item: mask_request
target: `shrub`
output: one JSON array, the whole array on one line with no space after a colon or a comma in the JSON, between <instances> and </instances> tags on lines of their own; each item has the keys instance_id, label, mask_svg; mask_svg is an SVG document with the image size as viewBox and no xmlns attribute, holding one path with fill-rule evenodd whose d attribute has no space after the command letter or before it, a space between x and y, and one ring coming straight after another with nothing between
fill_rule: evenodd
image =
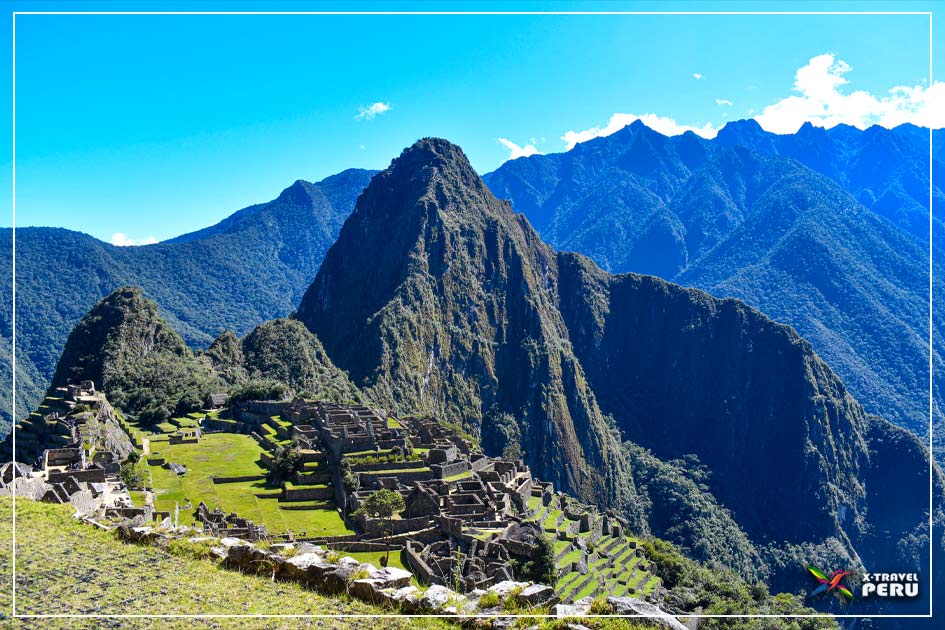
<instances>
[{"instance_id":1,"label":"shrub","mask_svg":"<svg viewBox=\"0 0 945 630\"><path fill-rule=\"evenodd\" d=\"M235 401L258 400L283 400L288 394L288 390L287 386L279 382L268 380L253 380L237 388L231 393L230 400Z\"/></svg>"},{"instance_id":2,"label":"shrub","mask_svg":"<svg viewBox=\"0 0 945 630\"><path fill-rule=\"evenodd\" d=\"M615 607L607 601L606 597L598 597L590 604L589 613L595 615L610 615L615 613Z\"/></svg>"}]
</instances>

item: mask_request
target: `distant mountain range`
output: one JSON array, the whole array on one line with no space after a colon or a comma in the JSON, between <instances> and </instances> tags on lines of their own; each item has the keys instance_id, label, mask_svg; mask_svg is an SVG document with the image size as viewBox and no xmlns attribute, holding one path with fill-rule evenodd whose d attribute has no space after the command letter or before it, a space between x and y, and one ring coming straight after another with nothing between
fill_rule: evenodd
<instances>
[{"instance_id":1,"label":"distant mountain range","mask_svg":"<svg viewBox=\"0 0 945 630\"><path fill-rule=\"evenodd\" d=\"M611 136L583 143L568 152L512 160L483 178L499 198L509 198L553 248L583 252L608 271L649 273L722 296L733 296L798 329L868 409L925 436L928 422L928 131L910 126L889 130L876 127L863 131L843 126L827 130L805 126L796 134L781 136L764 132L753 120L729 123L712 142L689 133L669 139L637 123ZM290 314L373 172L349 170L315 184L297 181L273 201L243 209L214 226L152 246L119 249L80 233L51 228L18 228L18 377L17 414L21 417L40 400L70 329L87 309L118 286L136 284L159 303L165 317L191 347L205 347L225 328L242 335L263 320ZM10 379L11 314L1 313L0 326L0 381ZM935 308L933 348L936 362L944 357L942 308ZM0 267L8 274L11 230L0 230ZM937 413L944 407L942 372L937 372L933 390ZM0 423L9 421L9 387L0 388ZM941 296L942 266L935 264L935 295ZM941 159L945 136L936 131L934 153ZM10 280L0 282L0 297L9 300ZM941 160L933 164L937 182L943 182ZM934 187L936 207L943 207L941 187Z\"/></svg>"},{"instance_id":2,"label":"distant mountain range","mask_svg":"<svg viewBox=\"0 0 945 630\"><path fill-rule=\"evenodd\" d=\"M225 329L242 335L261 322L290 313L316 272L325 253L373 172L351 169L314 184L297 180L273 201L245 208L214 226L155 245L139 247L116 247L84 234L57 228L17 228L17 418L22 418L38 404L51 379L70 330L91 306L120 286L137 285L160 304L163 315L191 347L205 347ZM10 383L12 326L11 312L0 312L0 381ZM0 280L0 299L11 304L11 229L0 230L0 267L6 278ZM0 428L4 434L9 428L10 387L0 387Z\"/></svg>"},{"instance_id":3,"label":"distant mountain range","mask_svg":"<svg viewBox=\"0 0 945 630\"><path fill-rule=\"evenodd\" d=\"M534 156L512 160L483 178L499 198L507 198L532 221L541 236L556 248L584 253L608 271L652 274L723 297L736 297L796 329L839 374L866 408L924 436L928 435L929 213L929 132L908 125L892 130L875 127L862 131L842 125L829 130L805 125L796 134L780 136L763 131L754 120L727 124L711 142L689 133L668 138L637 122L612 135L583 143L566 153ZM935 310L933 347L936 363L945 358L945 318L940 307ZM934 384L935 415L941 419L945 375L938 370ZM943 294L941 255L936 255L934 294L938 300ZM933 220L936 248L941 253L942 216ZM932 189L937 209L945 206L945 196L937 185ZM945 181L945 170L937 159L932 166L939 182Z\"/></svg>"}]
</instances>

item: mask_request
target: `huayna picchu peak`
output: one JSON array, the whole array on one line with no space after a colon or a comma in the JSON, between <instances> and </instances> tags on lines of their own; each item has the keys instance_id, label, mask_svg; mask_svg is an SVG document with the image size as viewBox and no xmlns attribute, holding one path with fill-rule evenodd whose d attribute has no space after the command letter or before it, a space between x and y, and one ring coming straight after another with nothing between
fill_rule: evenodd
<instances>
[{"instance_id":1,"label":"huayna picchu peak","mask_svg":"<svg viewBox=\"0 0 945 630\"><path fill-rule=\"evenodd\" d=\"M472 168L461 149L443 140L425 138L406 150L364 190L298 309L297 317L322 340L329 356L376 403L405 411L445 415L481 434L487 450L522 449L528 462L541 477L560 484L589 501L603 500L625 512L632 511L635 495L630 474L605 476L601 470L626 470L626 460L593 399L582 372L567 343L564 323L555 307L554 252L542 243L524 218L513 213L508 203L495 198Z\"/></svg>"}]
</instances>

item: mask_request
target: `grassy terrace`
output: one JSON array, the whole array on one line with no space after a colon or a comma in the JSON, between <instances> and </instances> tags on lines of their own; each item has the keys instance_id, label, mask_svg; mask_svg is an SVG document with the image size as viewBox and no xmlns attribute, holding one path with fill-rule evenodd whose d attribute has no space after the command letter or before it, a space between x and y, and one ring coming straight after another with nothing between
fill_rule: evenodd
<instances>
[{"instance_id":1,"label":"grassy terrace","mask_svg":"<svg viewBox=\"0 0 945 630\"><path fill-rule=\"evenodd\" d=\"M541 497L529 497L528 506L534 513L533 521L541 524L552 542L555 557L562 555L555 564L561 572L584 558L583 552L569 541L579 537L588 542L589 550L594 550L598 555L597 559L588 562L588 571L584 575L574 570L560 575L555 588L564 601L573 601L586 596L629 595L637 596L653 592L660 584L659 578L653 576L644 568L645 563L637 551L640 541L631 537L616 538L608 535L601 536L590 545L591 532L570 533L569 528L575 524L566 518L556 497L549 506L542 505ZM563 539L558 538L560 532L566 532Z\"/></svg>"},{"instance_id":2,"label":"grassy terrace","mask_svg":"<svg viewBox=\"0 0 945 630\"><path fill-rule=\"evenodd\" d=\"M331 536L351 533L335 509L282 510L277 499L278 489L266 488L263 481L251 481L214 484L210 477L233 477L263 474L265 471L256 464L263 450L249 435L213 433L203 436L197 444L152 443L152 454L158 452L169 462L179 463L187 466L188 472L180 477L159 466L150 466L156 497L156 508L173 512L175 501L183 505L188 498L195 507L201 500L211 507L233 512L266 526L272 534L287 531L305 532L307 536Z\"/></svg>"},{"instance_id":3,"label":"grassy terrace","mask_svg":"<svg viewBox=\"0 0 945 630\"><path fill-rule=\"evenodd\" d=\"M460 473L454 475L448 476L443 479L446 481L456 481L472 477L472 470L467 470Z\"/></svg>"},{"instance_id":4,"label":"grassy terrace","mask_svg":"<svg viewBox=\"0 0 945 630\"><path fill-rule=\"evenodd\" d=\"M246 614L357 615L390 613L346 597L327 597L288 582L281 582L222 569L213 561L169 554L157 548L123 544L112 534L72 520L71 507L17 500L17 613L22 614ZM138 619L44 619L4 620L0 628L164 628L180 630L199 628L238 628L242 630L313 627L342 630L358 624L357 620L338 618L300 620L288 619L228 619L170 618L152 620ZM10 593L11 549L12 502L7 496L0 499L0 567L3 593ZM459 628L437 618L389 618L368 620L373 629L436 629ZM0 596L0 613L10 614L9 596ZM392 564L400 561L391 555Z\"/></svg>"}]
</instances>

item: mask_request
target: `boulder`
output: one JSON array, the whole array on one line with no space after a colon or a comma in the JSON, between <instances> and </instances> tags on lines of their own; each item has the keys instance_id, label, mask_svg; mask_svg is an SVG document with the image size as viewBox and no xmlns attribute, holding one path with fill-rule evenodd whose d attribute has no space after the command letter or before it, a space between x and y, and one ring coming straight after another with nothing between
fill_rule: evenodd
<instances>
[{"instance_id":1,"label":"boulder","mask_svg":"<svg viewBox=\"0 0 945 630\"><path fill-rule=\"evenodd\" d=\"M446 613L446 608L450 606L461 597L459 594L444 586L435 584L430 586L427 590L420 598L418 603L421 609L436 612Z\"/></svg>"},{"instance_id":2,"label":"boulder","mask_svg":"<svg viewBox=\"0 0 945 630\"><path fill-rule=\"evenodd\" d=\"M252 544L241 539L233 537L225 537L220 540L220 545L227 548L237 545L247 545Z\"/></svg>"},{"instance_id":3,"label":"boulder","mask_svg":"<svg viewBox=\"0 0 945 630\"><path fill-rule=\"evenodd\" d=\"M648 617L649 621L654 624L673 630L687 630L687 627L674 617L664 611L654 604L639 599L627 597L618 597L610 596L607 600L610 605L614 607L615 614L623 616L632 616L636 615Z\"/></svg>"},{"instance_id":4,"label":"boulder","mask_svg":"<svg viewBox=\"0 0 945 630\"><path fill-rule=\"evenodd\" d=\"M370 579L378 583L379 589L397 588L401 588L409 585L412 575L409 571L395 567L387 567L370 573Z\"/></svg>"},{"instance_id":5,"label":"boulder","mask_svg":"<svg viewBox=\"0 0 945 630\"><path fill-rule=\"evenodd\" d=\"M518 582L511 580L504 580L488 588L488 591L496 594L503 598L511 594L512 591L519 588L523 589L528 586L528 582Z\"/></svg>"},{"instance_id":6,"label":"boulder","mask_svg":"<svg viewBox=\"0 0 945 630\"><path fill-rule=\"evenodd\" d=\"M583 616L589 613L591 605L594 601L593 597L585 597L570 604L556 604L551 609L551 614L557 617L572 617Z\"/></svg>"},{"instance_id":7,"label":"boulder","mask_svg":"<svg viewBox=\"0 0 945 630\"><path fill-rule=\"evenodd\" d=\"M356 567L360 565L360 562L353 558L349 556L344 556L339 559L337 563L339 567Z\"/></svg>"},{"instance_id":8,"label":"boulder","mask_svg":"<svg viewBox=\"0 0 945 630\"><path fill-rule=\"evenodd\" d=\"M347 590L354 597L372 603L387 603L387 598L383 590L394 591L409 585L412 573L395 567L389 567L384 569L373 571L368 578L359 579L352 582ZM357 570L363 572L364 568L372 565L363 565Z\"/></svg>"},{"instance_id":9,"label":"boulder","mask_svg":"<svg viewBox=\"0 0 945 630\"><path fill-rule=\"evenodd\" d=\"M325 556L325 550L319 545L315 545L311 543L307 542L303 542L298 545L298 553L302 554L305 553L315 553ZM292 545L292 543L283 543L286 545Z\"/></svg>"},{"instance_id":10,"label":"boulder","mask_svg":"<svg viewBox=\"0 0 945 630\"><path fill-rule=\"evenodd\" d=\"M336 569L336 565L326 562L323 556L317 553L303 553L286 559L280 568L279 577L305 583L312 584L321 582L326 574Z\"/></svg>"},{"instance_id":11,"label":"boulder","mask_svg":"<svg viewBox=\"0 0 945 630\"><path fill-rule=\"evenodd\" d=\"M397 589L386 589L381 592L387 604L393 608L397 608L406 612L413 612L419 609L419 589L415 586L411 585Z\"/></svg>"},{"instance_id":12,"label":"boulder","mask_svg":"<svg viewBox=\"0 0 945 630\"><path fill-rule=\"evenodd\" d=\"M575 564L573 570L581 574L581 575L585 575L588 573L587 558L587 554L582 554L581 558Z\"/></svg>"},{"instance_id":13,"label":"boulder","mask_svg":"<svg viewBox=\"0 0 945 630\"><path fill-rule=\"evenodd\" d=\"M518 601L530 607L546 605L551 606L560 602L560 598L552 587L542 584L533 584L524 588L516 597Z\"/></svg>"},{"instance_id":14,"label":"boulder","mask_svg":"<svg viewBox=\"0 0 945 630\"><path fill-rule=\"evenodd\" d=\"M252 565L255 559L255 553L256 549L251 544L242 544L240 545L233 545L228 548L226 558L228 564L234 567L247 568L256 568Z\"/></svg>"},{"instance_id":15,"label":"boulder","mask_svg":"<svg viewBox=\"0 0 945 630\"><path fill-rule=\"evenodd\" d=\"M367 578L353 581L348 588L348 593L353 597L369 603L375 604L386 603L386 598L382 591L378 586L378 582L372 579Z\"/></svg>"},{"instance_id":16,"label":"boulder","mask_svg":"<svg viewBox=\"0 0 945 630\"><path fill-rule=\"evenodd\" d=\"M394 590L390 595L391 601L407 608L416 608L417 604L420 600L420 590L415 586L411 585Z\"/></svg>"},{"instance_id":17,"label":"boulder","mask_svg":"<svg viewBox=\"0 0 945 630\"><path fill-rule=\"evenodd\" d=\"M357 574L362 574L369 575L377 571L377 568L369 564L362 564L350 557L346 557L341 559L336 567L331 571L325 574L323 587L326 592L333 593L340 593L346 591L350 583L354 582L353 577Z\"/></svg>"},{"instance_id":18,"label":"boulder","mask_svg":"<svg viewBox=\"0 0 945 630\"><path fill-rule=\"evenodd\" d=\"M269 550L273 552L283 554L295 550L296 546L294 543L288 542L286 543L277 543L270 545ZM310 545L309 547L314 547L316 546Z\"/></svg>"}]
</instances>

